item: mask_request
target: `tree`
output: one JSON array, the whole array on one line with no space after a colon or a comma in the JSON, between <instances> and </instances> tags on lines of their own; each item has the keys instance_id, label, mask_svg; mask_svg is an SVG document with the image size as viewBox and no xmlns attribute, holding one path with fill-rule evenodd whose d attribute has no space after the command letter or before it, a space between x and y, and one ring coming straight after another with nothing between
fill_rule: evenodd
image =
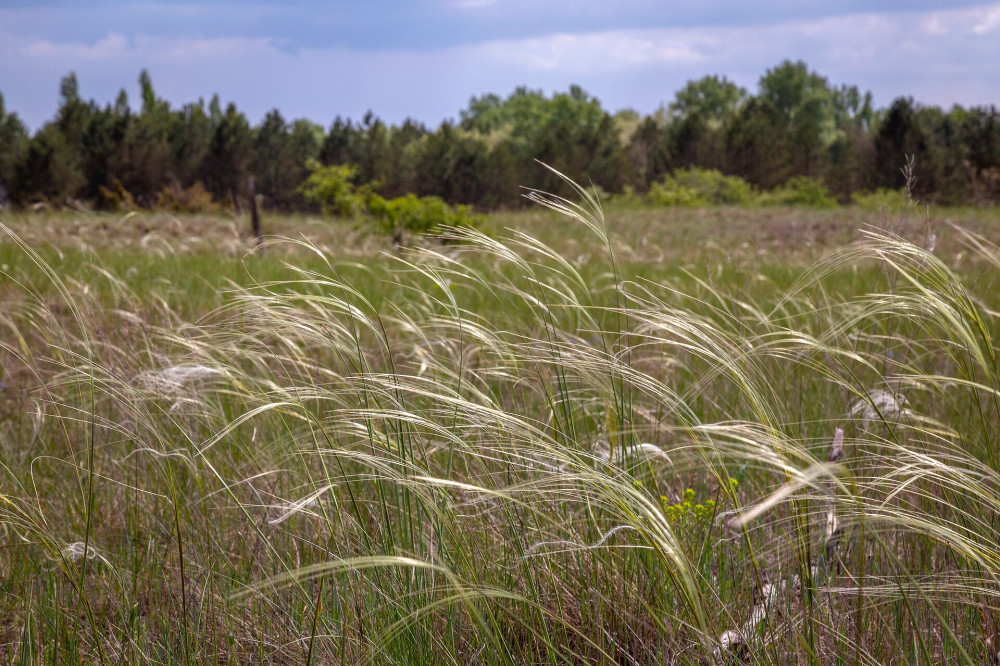
<instances>
[{"instance_id":1,"label":"tree","mask_svg":"<svg viewBox=\"0 0 1000 666\"><path fill-rule=\"evenodd\" d=\"M960 123L957 114L947 113L936 107L916 107L916 121L928 141L928 149L921 158L924 162L917 176L923 181L918 183L914 191L927 198L932 198L943 203L953 204L970 200L973 194L971 182L963 167L967 160Z\"/></svg>"},{"instance_id":2,"label":"tree","mask_svg":"<svg viewBox=\"0 0 1000 666\"><path fill-rule=\"evenodd\" d=\"M284 210L291 210L301 206L302 200L298 187L305 179L309 171L305 163L318 155L323 132L321 128L305 120L297 120L290 126L276 108L267 114L255 134L251 166L258 192L266 197L274 207Z\"/></svg>"},{"instance_id":3,"label":"tree","mask_svg":"<svg viewBox=\"0 0 1000 666\"><path fill-rule=\"evenodd\" d=\"M987 107L975 107L967 110L959 108L954 109L951 114L958 125L963 145L963 151L966 155L971 167L979 170L995 168L1000 168L1000 114L995 106Z\"/></svg>"},{"instance_id":4,"label":"tree","mask_svg":"<svg viewBox=\"0 0 1000 666\"><path fill-rule=\"evenodd\" d=\"M131 118L114 169L125 189L132 193L139 204L145 206L153 206L160 191L165 187L178 184L183 169L177 162L177 156L172 141L179 133L176 128L179 118L170 112L169 104L156 96L149 74L143 69L139 78L142 100L141 112Z\"/></svg>"},{"instance_id":5,"label":"tree","mask_svg":"<svg viewBox=\"0 0 1000 666\"><path fill-rule=\"evenodd\" d=\"M706 123L718 125L732 116L747 97L746 90L725 78L713 75L696 80L688 81L684 88L675 94L675 99L670 105L669 109L672 115L682 120L694 114L700 117Z\"/></svg>"},{"instance_id":6,"label":"tree","mask_svg":"<svg viewBox=\"0 0 1000 666\"><path fill-rule=\"evenodd\" d=\"M92 201L101 201L102 187L109 191L115 191L116 169L116 160L121 152L123 143L128 133L131 117L126 98L123 104L124 90L115 105L99 109L95 107L91 113L84 132L83 143L82 169L86 181L81 196Z\"/></svg>"},{"instance_id":7,"label":"tree","mask_svg":"<svg viewBox=\"0 0 1000 666\"><path fill-rule=\"evenodd\" d=\"M759 80L759 98L770 103L782 115L795 147L793 154L796 160L794 172L808 175L820 171L823 152L836 138L834 95L825 77L810 71L803 61L793 62L787 60L769 70Z\"/></svg>"},{"instance_id":8,"label":"tree","mask_svg":"<svg viewBox=\"0 0 1000 666\"><path fill-rule=\"evenodd\" d=\"M898 189L906 186L906 179L901 171L911 155L916 161L916 175L922 191L926 184L929 145L927 138L917 122L915 105L912 98L900 97L893 101L874 138L874 179L878 186L894 189Z\"/></svg>"},{"instance_id":9,"label":"tree","mask_svg":"<svg viewBox=\"0 0 1000 666\"><path fill-rule=\"evenodd\" d=\"M401 126L389 128L388 154L393 156L393 161L380 186L380 191L385 197L393 198L417 191L417 182L420 177L419 159L428 131L424 125L411 119L406 119Z\"/></svg>"},{"instance_id":10,"label":"tree","mask_svg":"<svg viewBox=\"0 0 1000 666\"><path fill-rule=\"evenodd\" d=\"M302 201L297 190L298 185L304 180L309 172L308 164L317 159L325 135L322 127L305 119L297 119L290 126L287 142L291 157L287 172L282 182L282 187L288 186L283 198L284 205L289 208L301 208Z\"/></svg>"},{"instance_id":11,"label":"tree","mask_svg":"<svg viewBox=\"0 0 1000 666\"><path fill-rule=\"evenodd\" d=\"M144 69L140 73L139 80L140 90L140 94L142 101L142 107L141 112L145 115L151 115L159 113L163 113L169 110L169 104L165 101L160 99L156 96L148 70Z\"/></svg>"},{"instance_id":12,"label":"tree","mask_svg":"<svg viewBox=\"0 0 1000 666\"><path fill-rule=\"evenodd\" d=\"M358 168L358 182L383 181L392 171L393 155L389 151L390 129L369 110L365 115L360 125L355 125L349 120L342 120L338 115L323 141L319 152L320 160L323 164L353 164Z\"/></svg>"},{"instance_id":13,"label":"tree","mask_svg":"<svg viewBox=\"0 0 1000 666\"><path fill-rule=\"evenodd\" d=\"M698 112L693 112L668 128L670 158L670 168L700 167L723 170L727 168L727 156L725 146L725 131L732 125L733 119L728 119L725 126L711 126Z\"/></svg>"},{"instance_id":14,"label":"tree","mask_svg":"<svg viewBox=\"0 0 1000 666\"><path fill-rule=\"evenodd\" d=\"M23 161L18 172L17 190L22 202L38 199L61 204L74 197L85 181L74 152L67 144L57 124L49 123L40 129L30 141Z\"/></svg>"},{"instance_id":15,"label":"tree","mask_svg":"<svg viewBox=\"0 0 1000 666\"><path fill-rule=\"evenodd\" d=\"M632 135L626 148L627 161L631 166L631 173L630 184L644 192L649 188L650 184L659 180L669 169L670 157L666 131L653 117L647 117L641 121Z\"/></svg>"},{"instance_id":16,"label":"tree","mask_svg":"<svg viewBox=\"0 0 1000 666\"><path fill-rule=\"evenodd\" d=\"M266 114L261 125L256 129L253 144L253 155L251 163L251 170L255 179L256 191L276 207L283 208L284 198L283 187L288 168L293 164L294 158L287 140L289 127L279 110L273 109ZM299 179L296 185L303 180Z\"/></svg>"},{"instance_id":17,"label":"tree","mask_svg":"<svg viewBox=\"0 0 1000 666\"><path fill-rule=\"evenodd\" d=\"M342 217L349 217L358 213L363 203L361 196L356 193L353 182L357 169L349 165L322 165L317 159L309 159L306 164L309 174L299 189L308 202L318 207L324 214Z\"/></svg>"},{"instance_id":18,"label":"tree","mask_svg":"<svg viewBox=\"0 0 1000 666\"><path fill-rule=\"evenodd\" d=\"M517 147L510 138L498 140L491 144L483 178L489 185L481 201L471 202L488 210L503 207L515 207L524 203L520 184L528 181L521 179L521 174L518 170L520 160Z\"/></svg>"},{"instance_id":19,"label":"tree","mask_svg":"<svg viewBox=\"0 0 1000 666\"><path fill-rule=\"evenodd\" d=\"M25 155L29 141L27 129L16 114L7 114L2 94L0 94L0 209L6 207L9 202L21 203L17 189L17 174Z\"/></svg>"},{"instance_id":20,"label":"tree","mask_svg":"<svg viewBox=\"0 0 1000 666\"><path fill-rule=\"evenodd\" d=\"M969 187L973 199L996 201L1000 196L1000 116L995 106L988 107L978 107L966 110L957 108L951 112L959 127L965 161L962 168L970 180Z\"/></svg>"},{"instance_id":21,"label":"tree","mask_svg":"<svg viewBox=\"0 0 1000 666\"><path fill-rule=\"evenodd\" d=\"M506 142L508 152L515 158L516 168L525 182L531 182L541 188L560 192L565 185L556 175L538 170L533 161L537 159L567 174L590 179L607 190L618 191L624 183L627 167L624 149L618 138L613 119L601 106L599 100L589 95L579 86L574 85L565 93L559 93L548 99L542 92L520 87L504 100L491 96L471 100L469 109L462 113L462 128L483 134L491 146Z\"/></svg>"},{"instance_id":22,"label":"tree","mask_svg":"<svg viewBox=\"0 0 1000 666\"><path fill-rule=\"evenodd\" d=\"M791 148L785 119L781 111L766 99L754 98L749 101L734 118L726 134L726 147L728 163L733 173L763 189L770 189L784 182L790 174L788 162Z\"/></svg>"},{"instance_id":23,"label":"tree","mask_svg":"<svg viewBox=\"0 0 1000 666\"><path fill-rule=\"evenodd\" d=\"M828 160L825 181L834 195L842 202L849 202L852 193L864 189L871 189L875 186L870 182L871 164L873 157L871 135L860 126L847 127L839 132L837 137L827 150Z\"/></svg>"},{"instance_id":24,"label":"tree","mask_svg":"<svg viewBox=\"0 0 1000 666\"><path fill-rule=\"evenodd\" d=\"M513 122L511 111L515 101L525 98L542 96L540 92L530 92L524 87L518 87L505 103L498 95L492 93L477 97L471 98L467 109L460 112L460 125L463 129L487 134Z\"/></svg>"},{"instance_id":25,"label":"tree","mask_svg":"<svg viewBox=\"0 0 1000 666\"><path fill-rule=\"evenodd\" d=\"M359 168L359 179L363 182L382 182L391 169L392 158L388 149L389 130L385 123L368 110L362 120L362 132L357 147L357 158L356 163Z\"/></svg>"},{"instance_id":26,"label":"tree","mask_svg":"<svg viewBox=\"0 0 1000 666\"><path fill-rule=\"evenodd\" d=\"M60 81L60 103L55 122L65 142L80 158L85 149L83 141L91 109L79 96L78 82L75 74L71 72Z\"/></svg>"},{"instance_id":27,"label":"tree","mask_svg":"<svg viewBox=\"0 0 1000 666\"><path fill-rule=\"evenodd\" d=\"M809 101L816 98L831 102L829 110L832 115L832 94L826 78L808 70L807 66L803 61L793 62L786 60L777 66L766 71L759 81L759 98L772 104L777 111L783 115L786 120L790 122L803 106Z\"/></svg>"},{"instance_id":28,"label":"tree","mask_svg":"<svg viewBox=\"0 0 1000 666\"><path fill-rule=\"evenodd\" d=\"M794 115L789 129L792 143L798 149L794 152L798 158L795 165L797 173L810 176L821 170L824 152L835 140L833 117L829 98L817 95L813 95L804 100Z\"/></svg>"},{"instance_id":29,"label":"tree","mask_svg":"<svg viewBox=\"0 0 1000 666\"><path fill-rule=\"evenodd\" d=\"M832 90L835 124L838 129L844 129L850 127L858 127L869 132L874 125L876 118L871 91L862 94L856 86L843 85L839 88Z\"/></svg>"},{"instance_id":30,"label":"tree","mask_svg":"<svg viewBox=\"0 0 1000 666\"><path fill-rule=\"evenodd\" d=\"M180 110L174 112L170 127L170 143L173 148L173 161L176 166L174 173L177 183L183 187L189 187L201 179L203 172L202 165L210 150L214 132L213 122L201 98L197 103L184 105Z\"/></svg>"},{"instance_id":31,"label":"tree","mask_svg":"<svg viewBox=\"0 0 1000 666\"><path fill-rule=\"evenodd\" d=\"M350 119L345 120L338 116L332 124L322 144L319 159L323 165L333 165L346 164L357 161L361 130L354 125Z\"/></svg>"},{"instance_id":32,"label":"tree","mask_svg":"<svg viewBox=\"0 0 1000 666\"><path fill-rule=\"evenodd\" d=\"M253 148L253 135L246 117L233 103L229 103L225 111L217 121L202 167L201 178L208 190L216 200L224 201L229 196L238 207L239 195L245 186L249 172Z\"/></svg>"},{"instance_id":33,"label":"tree","mask_svg":"<svg viewBox=\"0 0 1000 666\"><path fill-rule=\"evenodd\" d=\"M161 196L203 183L215 200L240 199L251 172L269 204L286 210L315 209L298 187L309 174L306 161L315 157L324 165L353 165L355 181L390 199L413 193L489 208L522 204L521 184L570 195L562 179L536 165L537 159L572 177L616 193L626 185L642 191L678 169L710 169L741 176L758 187L771 188L796 175L821 180L844 202L855 190L902 186L900 170L910 155L916 156L916 195L943 202L992 201L1000 197L1000 116L995 108L919 107L907 99L896 100L889 109L874 109L871 94L850 85L832 86L803 62L785 61L763 73L756 98L727 78L715 75L687 82L670 104L645 117L628 108L611 115L579 85L553 95L521 86L505 97L489 94L471 98L458 123L446 122L433 131L413 120L390 126L368 111L360 122L337 117L326 132L307 120L286 121L275 108L254 128L232 103L223 108L218 96L173 108L156 94L149 71L139 73L140 110L134 113L123 90L111 106L83 100L73 72L62 78L56 116L32 137L16 115L8 114L0 97L0 200L22 205L34 196L57 201L78 197L114 205L120 199L153 206Z\"/></svg>"},{"instance_id":34,"label":"tree","mask_svg":"<svg viewBox=\"0 0 1000 666\"><path fill-rule=\"evenodd\" d=\"M484 179L488 157L488 147L479 134L456 128L450 122L445 122L423 141L418 161L415 193L419 196L438 196L450 203L478 203L485 198L489 183Z\"/></svg>"}]
</instances>

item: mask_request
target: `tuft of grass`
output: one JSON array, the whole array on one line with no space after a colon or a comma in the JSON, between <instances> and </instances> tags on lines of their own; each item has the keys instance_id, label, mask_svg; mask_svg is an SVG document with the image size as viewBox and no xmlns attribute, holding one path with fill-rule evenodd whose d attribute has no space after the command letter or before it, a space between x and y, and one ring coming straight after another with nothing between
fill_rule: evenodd
<instances>
[{"instance_id":1,"label":"tuft of grass","mask_svg":"<svg viewBox=\"0 0 1000 666\"><path fill-rule=\"evenodd\" d=\"M22 662L417 663L983 663L997 642L1000 381L994 280L1000 253L991 238L958 226L946 229L933 251L914 223L860 229L831 252L724 262L706 241L628 243L658 228L641 212L612 228L596 196L568 181L576 200L530 190L526 196L550 210L503 234L454 227L438 242L386 254L366 265L334 252L330 236L274 240L267 255L212 259L225 290L190 275L205 256L178 237L127 266L130 248L37 247L4 226L3 394L0 428L0 498L3 659ZM668 250L700 258L688 269L657 265ZM179 305L189 284L196 304Z\"/></svg>"}]
</instances>

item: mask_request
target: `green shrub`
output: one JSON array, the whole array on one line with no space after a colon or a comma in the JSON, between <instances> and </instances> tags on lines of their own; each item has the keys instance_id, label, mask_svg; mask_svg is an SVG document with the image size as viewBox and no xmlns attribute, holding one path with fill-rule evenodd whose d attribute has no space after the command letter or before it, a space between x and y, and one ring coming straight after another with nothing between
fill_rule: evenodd
<instances>
[{"instance_id":1,"label":"green shrub","mask_svg":"<svg viewBox=\"0 0 1000 666\"><path fill-rule=\"evenodd\" d=\"M342 217L349 217L358 214L364 199L358 194L352 181L357 173L357 167L350 165L323 165L315 159L309 159L306 165L310 173L299 189L307 201L320 207L324 214Z\"/></svg>"},{"instance_id":2,"label":"green shrub","mask_svg":"<svg viewBox=\"0 0 1000 666\"><path fill-rule=\"evenodd\" d=\"M650 202L656 205L669 206L695 207L708 205L708 200L696 190L681 185L673 178L667 175L662 182L651 185L649 195Z\"/></svg>"},{"instance_id":3,"label":"green shrub","mask_svg":"<svg viewBox=\"0 0 1000 666\"><path fill-rule=\"evenodd\" d=\"M851 197L854 203L864 210L875 212L901 212L910 201L904 189L892 190L880 188L873 192L864 191L852 193Z\"/></svg>"},{"instance_id":4,"label":"green shrub","mask_svg":"<svg viewBox=\"0 0 1000 666\"><path fill-rule=\"evenodd\" d=\"M751 205L757 200L757 194L751 185L739 177L726 175L716 170L693 167L689 169L678 169L672 174L666 175L661 182L652 184L648 195L650 202L659 205L687 206L691 207L709 205Z\"/></svg>"},{"instance_id":5,"label":"green shrub","mask_svg":"<svg viewBox=\"0 0 1000 666\"><path fill-rule=\"evenodd\" d=\"M642 208L646 203L646 197L637 194L634 187L630 185L625 185L621 193L611 195L609 199L610 203L618 207L627 208Z\"/></svg>"},{"instance_id":6,"label":"green shrub","mask_svg":"<svg viewBox=\"0 0 1000 666\"><path fill-rule=\"evenodd\" d=\"M376 194L370 194L367 199L368 212L374 217L380 229L386 233L395 233L402 230L412 233L425 234L435 230L440 227L469 227L478 228L482 222L481 217L472 213L471 207L461 205L452 207L438 197L418 197L412 194L388 200Z\"/></svg>"},{"instance_id":7,"label":"green shrub","mask_svg":"<svg viewBox=\"0 0 1000 666\"><path fill-rule=\"evenodd\" d=\"M481 217L473 214L470 206L451 206L438 197L418 197L412 194L388 200L373 192L375 185L370 183L357 188L352 181L357 173L357 168L350 165L338 165L324 166L315 160L308 160L307 165L311 173L299 188L307 201L320 206L324 213L344 217L353 216L365 209L374 219L379 229L388 234L404 231L417 234L426 234L440 227L461 226L478 228L482 222Z\"/></svg>"},{"instance_id":8,"label":"green shrub","mask_svg":"<svg viewBox=\"0 0 1000 666\"><path fill-rule=\"evenodd\" d=\"M791 178L783 185L762 196L761 202L766 205L784 205L801 206L817 208L829 208L837 206L837 202L823 182L815 178L804 176L796 176Z\"/></svg>"}]
</instances>

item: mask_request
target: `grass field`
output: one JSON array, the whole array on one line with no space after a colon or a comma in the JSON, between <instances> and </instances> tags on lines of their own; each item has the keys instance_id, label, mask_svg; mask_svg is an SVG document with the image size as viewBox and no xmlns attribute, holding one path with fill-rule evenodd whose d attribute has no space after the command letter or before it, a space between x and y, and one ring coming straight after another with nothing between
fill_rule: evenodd
<instances>
[{"instance_id":1,"label":"grass field","mask_svg":"<svg viewBox=\"0 0 1000 666\"><path fill-rule=\"evenodd\" d=\"M1000 218L991 210L864 212L857 209L592 209L581 192L566 214L543 208L489 217L487 235L466 232L446 243L411 238L402 249L350 222L267 216L270 243L255 255L242 220L166 215L7 214L0 246L0 526L0 659L10 663L790 664L996 664L1000 633L1000 372L997 359Z\"/></svg>"}]
</instances>

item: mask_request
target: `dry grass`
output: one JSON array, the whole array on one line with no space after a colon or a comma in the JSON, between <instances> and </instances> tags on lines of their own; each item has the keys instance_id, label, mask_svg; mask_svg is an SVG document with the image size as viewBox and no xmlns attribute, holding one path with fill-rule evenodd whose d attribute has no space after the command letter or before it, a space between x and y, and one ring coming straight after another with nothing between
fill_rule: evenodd
<instances>
[{"instance_id":1,"label":"dry grass","mask_svg":"<svg viewBox=\"0 0 1000 666\"><path fill-rule=\"evenodd\" d=\"M996 641L998 459L995 446L999 416L993 283L1000 257L990 239L932 220L938 240L927 253L927 220L919 215L889 220L897 234L859 230L855 211L610 211L605 226L598 211L552 200L578 220L540 210L492 218L493 236L466 233L458 244L431 243L400 253L348 224L275 217L271 230L304 239L271 246L263 257L245 256L249 241L231 219L160 216L14 219L2 249L5 269L0 420L3 658L30 664L67 661L199 663L699 663L744 659L759 663L983 663ZM964 217L963 228L992 231L989 219ZM830 455L836 429L842 429L840 455Z\"/></svg>"}]
</instances>

